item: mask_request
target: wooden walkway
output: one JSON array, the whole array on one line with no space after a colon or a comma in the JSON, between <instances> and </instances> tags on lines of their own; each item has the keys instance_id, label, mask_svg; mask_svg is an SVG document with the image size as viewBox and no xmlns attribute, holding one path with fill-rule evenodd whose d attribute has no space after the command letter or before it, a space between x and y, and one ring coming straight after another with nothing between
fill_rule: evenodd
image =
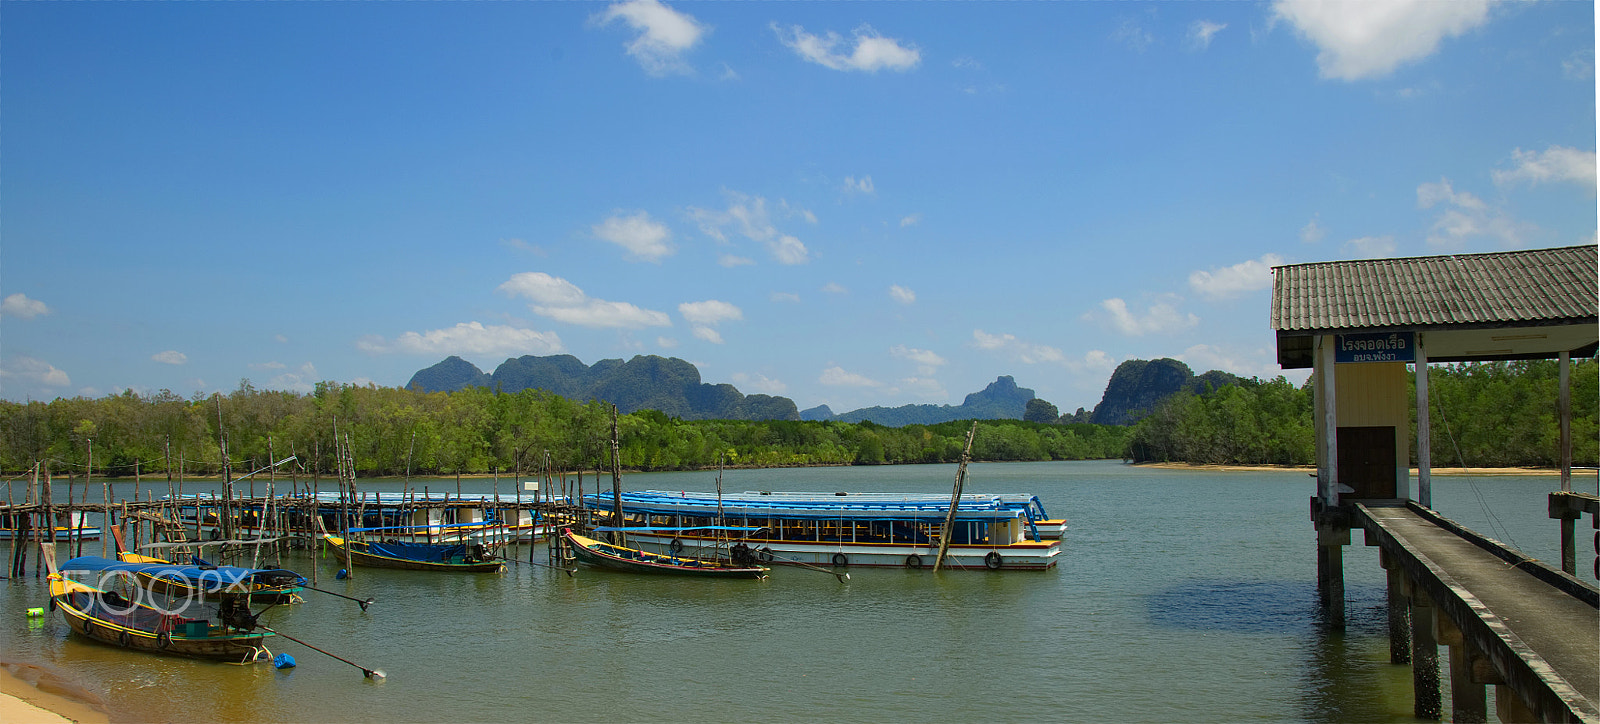
<instances>
[{"instance_id":1,"label":"wooden walkway","mask_svg":"<svg viewBox=\"0 0 1600 724\"><path fill-rule=\"evenodd\" d=\"M1422 604L1438 611L1438 643L1451 645L1452 688L1476 687L1455 693L1457 715L1473 721L1471 696L1475 693L1481 708L1484 684L1496 684L1498 701L1514 691L1524 708L1508 710L1519 719L1529 716L1538 721L1600 722L1600 607L1596 588L1504 545L1466 529L1415 503L1370 501L1355 505L1355 522L1367 531L1368 543L1382 548L1387 568L1403 570L1411 591L1427 594ZM1510 702L1497 701L1503 719ZM1462 646L1459 658L1453 647Z\"/></svg>"}]
</instances>

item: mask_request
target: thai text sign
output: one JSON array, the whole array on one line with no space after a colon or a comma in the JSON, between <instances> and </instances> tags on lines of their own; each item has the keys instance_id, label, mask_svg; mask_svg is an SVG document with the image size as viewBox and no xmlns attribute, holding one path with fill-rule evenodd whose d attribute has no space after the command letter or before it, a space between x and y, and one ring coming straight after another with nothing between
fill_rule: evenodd
<instances>
[{"instance_id":1,"label":"thai text sign","mask_svg":"<svg viewBox=\"0 0 1600 724\"><path fill-rule=\"evenodd\" d=\"M1335 355L1337 363L1387 362L1415 362L1415 334L1411 332L1386 333L1342 334L1336 336L1336 344Z\"/></svg>"}]
</instances>

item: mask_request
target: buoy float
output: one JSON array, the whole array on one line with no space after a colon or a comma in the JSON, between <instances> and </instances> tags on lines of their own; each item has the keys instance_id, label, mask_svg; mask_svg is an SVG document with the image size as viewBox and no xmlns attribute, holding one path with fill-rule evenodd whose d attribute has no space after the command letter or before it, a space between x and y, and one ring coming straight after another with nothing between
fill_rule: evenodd
<instances>
[{"instance_id":1,"label":"buoy float","mask_svg":"<svg viewBox=\"0 0 1600 724\"><path fill-rule=\"evenodd\" d=\"M336 574L336 580L343 580L347 578L349 574L347 569L340 569Z\"/></svg>"},{"instance_id":2,"label":"buoy float","mask_svg":"<svg viewBox=\"0 0 1600 724\"><path fill-rule=\"evenodd\" d=\"M31 618L36 617L42 617L44 614L44 609L40 606L35 608L30 608L26 610L27 617Z\"/></svg>"},{"instance_id":3,"label":"buoy float","mask_svg":"<svg viewBox=\"0 0 1600 724\"><path fill-rule=\"evenodd\" d=\"M286 653L279 653L273 659L273 666L277 669L286 669L296 667L296 660L290 655Z\"/></svg>"}]
</instances>

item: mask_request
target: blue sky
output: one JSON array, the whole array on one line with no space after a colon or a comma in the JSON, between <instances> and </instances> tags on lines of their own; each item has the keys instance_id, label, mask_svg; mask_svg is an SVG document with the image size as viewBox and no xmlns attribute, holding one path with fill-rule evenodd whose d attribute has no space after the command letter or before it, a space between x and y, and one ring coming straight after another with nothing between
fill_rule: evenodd
<instances>
[{"instance_id":1,"label":"blue sky","mask_svg":"<svg viewBox=\"0 0 1600 724\"><path fill-rule=\"evenodd\" d=\"M17 400L168 390L187 396L254 386L307 392L318 379L393 386L451 354L490 370L507 357L569 353L587 363L648 353L697 363L705 380L843 411L869 405L952 404L1004 374L1066 411L1094 406L1117 362L1166 356L1243 375L1275 376L1268 267L1288 263L1596 243L1595 5L1582 2L748 3L638 1L610 3L0 3L0 397Z\"/></svg>"}]
</instances>

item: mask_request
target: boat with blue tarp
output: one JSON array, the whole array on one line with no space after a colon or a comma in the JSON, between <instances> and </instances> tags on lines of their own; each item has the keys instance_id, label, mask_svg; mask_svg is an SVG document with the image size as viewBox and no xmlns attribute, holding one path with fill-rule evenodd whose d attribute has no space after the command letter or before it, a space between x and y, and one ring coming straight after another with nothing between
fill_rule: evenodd
<instances>
[{"instance_id":1,"label":"boat with blue tarp","mask_svg":"<svg viewBox=\"0 0 1600 724\"><path fill-rule=\"evenodd\" d=\"M508 534L503 530L490 529L474 525L458 534L454 542L428 542L404 541L394 537L377 539L336 536L323 531L321 539L341 557L348 555L353 564L374 567L410 570L430 570L478 573L503 571L506 567L496 552L506 542ZM350 529L352 535L383 532L399 535L409 532L410 526L381 526Z\"/></svg>"},{"instance_id":2,"label":"boat with blue tarp","mask_svg":"<svg viewBox=\"0 0 1600 724\"><path fill-rule=\"evenodd\" d=\"M140 584L150 579L179 581L206 591L222 591L263 571L229 566L205 567L128 563L89 555L65 561L57 571L51 561L50 588L52 609L61 611L73 632L104 643L152 653L242 663L273 658L265 643L274 632L259 629L245 596L226 596L214 610L192 597L158 599L162 594Z\"/></svg>"}]
</instances>

